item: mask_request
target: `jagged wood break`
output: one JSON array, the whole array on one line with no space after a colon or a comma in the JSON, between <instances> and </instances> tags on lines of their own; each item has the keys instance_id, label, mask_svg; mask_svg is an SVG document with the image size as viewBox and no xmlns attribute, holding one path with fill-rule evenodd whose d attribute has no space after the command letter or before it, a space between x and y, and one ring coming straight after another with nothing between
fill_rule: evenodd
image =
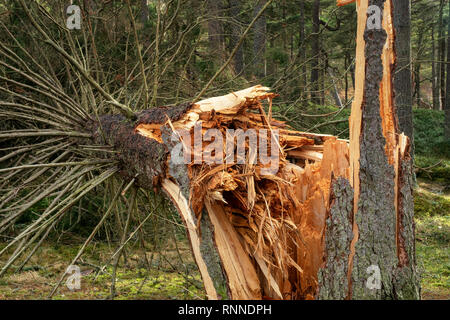
<instances>
[{"instance_id":1,"label":"jagged wood break","mask_svg":"<svg viewBox=\"0 0 450 320\"><path fill-rule=\"evenodd\" d=\"M213 299L304 299L419 298L419 286L415 266L410 147L408 137L399 133L394 102L393 76L396 70L395 55L395 21L393 17L393 1L389 0L357 1L358 23L356 67L356 91L350 119L350 142L331 136L293 131L287 124L272 118L271 103L275 95L262 85L191 104L147 110L137 115L137 122L131 123L119 116L104 116L99 123L92 123L90 127L97 143L105 143L103 137L120 152L119 157L123 167L122 173L127 179L136 178L136 183L143 188L161 187L173 203L184 221L194 257L201 273L208 298ZM180 142L193 145L196 139L194 131L200 120L202 133L214 127L226 137L226 129L267 129L268 135L258 131L258 140L269 144L269 153L275 148L279 156L279 170L271 175L262 175L265 164L252 164L248 157L255 157L247 139L242 144L247 160L240 164L214 164L215 154L201 158L214 142L204 142L190 154L188 164L174 162L170 155ZM370 5L379 7L380 28L373 28L372 11L368 12ZM279 132L279 144L270 140L276 128ZM266 100L269 104L269 113L265 113L262 104ZM182 131L189 131L190 139L183 138ZM177 139L170 138L174 132L179 134ZM378 270L380 275L379 284L375 276ZM341 6L352 1L340 1ZM234 141L231 148L239 148Z\"/></svg>"}]
</instances>

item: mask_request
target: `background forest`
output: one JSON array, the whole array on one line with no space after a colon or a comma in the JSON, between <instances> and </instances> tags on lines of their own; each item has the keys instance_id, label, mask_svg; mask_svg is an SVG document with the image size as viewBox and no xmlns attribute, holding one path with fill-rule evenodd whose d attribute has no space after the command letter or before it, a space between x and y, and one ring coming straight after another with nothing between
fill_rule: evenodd
<instances>
[{"instance_id":1,"label":"background forest","mask_svg":"<svg viewBox=\"0 0 450 320\"><path fill-rule=\"evenodd\" d=\"M100 90L92 90L86 78L72 76L80 73L51 45L50 40L71 55L88 73L91 79L123 105L129 106L135 111L157 106L177 104L211 96L216 96L257 84L266 85L281 96L274 100L273 117L286 121L297 130L326 133L348 139L348 122L355 84L356 11L355 4L337 7L334 0L82 0L78 1L48 0L29 1L31 11L25 12L18 1L0 0L0 54L20 64L22 60L36 61L31 71L48 76L87 112L118 113L120 108L106 102ZM107 207L119 184L117 180L89 192L44 232L45 237L32 243L27 237L19 247L23 258L12 261L0 253L0 299L46 298L51 291L53 298L100 299L110 298L137 299L205 298L200 278L192 259L181 221L174 210L166 206L159 192L133 193ZM411 34L410 61L402 62L411 72L410 100L398 116L413 119L413 128L401 123L403 131L414 134L416 178L415 203L418 264L422 272L422 294L425 299L449 299L450 292L450 2L443 0L411 0L411 20L406 14L405 34ZM51 195L34 204L0 238L0 249L6 248L7 242L22 231L26 224L37 219L51 204L56 195ZM0 62L0 100L13 101L18 94L27 97L26 89L19 82L7 81L17 75L16 67ZM65 269L78 253L84 253L76 263L83 269L82 290L71 291L63 285L53 291ZM67 8L71 3L81 7L81 29L67 30ZM11 165L9 154L17 140L0 137L0 169ZM6 214L11 177L2 176L0 182L0 215ZM21 123L0 108L0 126L8 130L21 129ZM36 29L32 19L38 23L49 36L46 40ZM26 154L16 163L25 163L27 156L38 158L40 154ZM33 173L23 172L13 179L20 180ZM91 235L93 240L83 247L84 240ZM126 203L138 202L132 211ZM105 210L113 213L103 222ZM15 50L13 55L4 44Z\"/></svg>"}]
</instances>

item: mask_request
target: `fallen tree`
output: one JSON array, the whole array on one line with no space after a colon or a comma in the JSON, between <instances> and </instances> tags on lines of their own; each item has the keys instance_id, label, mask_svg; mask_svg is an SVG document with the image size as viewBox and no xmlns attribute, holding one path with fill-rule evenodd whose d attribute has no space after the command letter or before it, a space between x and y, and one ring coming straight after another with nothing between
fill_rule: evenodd
<instances>
[{"instance_id":1,"label":"fallen tree","mask_svg":"<svg viewBox=\"0 0 450 320\"><path fill-rule=\"evenodd\" d=\"M23 102L1 102L5 116L17 119L31 119L29 124L44 123L45 130L1 131L0 139L22 139L26 137L50 137L38 146L57 142L62 146L69 145L75 148L72 156L67 150L56 158L48 156L45 165L39 166L40 157L24 165L0 169L5 184L17 173L31 168L45 169L66 165L72 168L50 186L31 194L31 201L14 199L19 189L39 176L24 177L18 186L2 194L0 232L6 231L31 206L44 197L56 194L58 200L69 190L77 190L74 195L59 202L54 200L45 212L2 250L0 254L7 252L16 243L18 247L2 270L2 274L25 249L22 242L37 239L87 192L113 175L120 174L126 183L145 189L162 189L178 211L185 224L189 242L209 299L303 299L418 298L420 294L415 266L411 165L409 139L398 130L391 76L395 69L395 52L392 43L394 35L390 18L390 1L368 1L380 8L381 29L368 27L368 2L359 3L355 98L350 119L350 142L327 135L299 132L272 117L272 100L277 96L266 87L256 86L222 96L176 106L153 108L135 114L115 100L110 103L124 111L122 115L89 115L47 78L35 74L27 79L34 82L38 90L5 77L1 80L26 88L45 95L55 106L34 99L3 87L2 91ZM88 185L77 189L78 178L106 163L111 166ZM20 146L1 159L6 160L33 151L34 146ZM96 162L75 161L81 149L96 157ZM242 139L232 136L230 130L252 133ZM114 151L111 155L98 150L105 146ZM18 60L4 48L10 60ZM3 62L3 67L21 72ZM105 99L113 99L105 92ZM69 161L60 162L69 155Z\"/></svg>"},{"instance_id":2,"label":"fallen tree","mask_svg":"<svg viewBox=\"0 0 450 320\"><path fill-rule=\"evenodd\" d=\"M331 185L334 178L348 177L349 162L348 142L332 136L298 132L288 128L283 122L275 120L264 112L261 101L274 99L275 94L267 92L268 88L257 86L223 96L170 108L157 108L141 112L133 126L120 117L105 116L93 126L94 138L101 145L100 125L108 143L120 151L120 161L124 164L122 173L129 179L137 176L137 185L146 189L159 184L175 205L185 223L195 259L202 275L208 298L259 299L263 297L295 299L313 297L317 289L317 273L324 260L324 249L323 238L327 213L330 208ZM179 142L171 140L172 133L186 130L193 136L188 143L182 138L184 144L194 142L194 126L200 122L202 132L215 127L224 137L228 128L257 130L260 149L262 143L269 142L270 152L276 151L277 165L274 174L260 174L266 168L262 162L251 161L252 151L250 139L239 139L231 142L233 150L243 147L245 159L224 162L217 152L209 159L205 158L205 149L214 142L204 141L196 154L189 154L187 164L170 161ZM229 144L228 139L226 144L220 144L224 155ZM270 139L276 130L280 139ZM193 161L200 156L201 161L197 164Z\"/></svg>"},{"instance_id":3,"label":"fallen tree","mask_svg":"<svg viewBox=\"0 0 450 320\"><path fill-rule=\"evenodd\" d=\"M374 124L367 122L367 128L378 129L378 135L361 133L355 150L349 142L332 136L298 132L264 112L262 102L267 99L270 104L275 95L266 88L257 86L223 96L170 108L158 108L142 112L132 126L121 117L104 116L100 122L108 142L121 152L122 173L129 179L137 177L139 187L148 188L159 184L174 204L184 221L195 260L201 272L208 298L259 299L264 297L280 299L345 298L352 294L358 297L366 297L377 292L384 298L410 298L417 294L414 265L414 254L410 246L414 238L412 231L411 174L408 138L399 134L392 145L386 145L382 134L381 117L373 117ZM264 163L251 164L252 151L249 139L243 140L246 158L244 163L226 164L221 157L209 159L205 158L205 150L215 142L202 141L201 149L188 154L187 164L170 161L180 140L193 146L195 125L200 123L203 134L212 128L218 129L223 136L227 136L226 129L260 129L258 142L268 141L275 130L279 135L278 143L270 142L269 149L275 148L279 156L279 166L276 173L261 175ZM381 276L379 290L367 286L367 268L374 264ZM173 132L188 131L192 138L186 142L186 137L172 140ZM96 142L101 144L100 130L94 125L93 129ZM359 177L359 190L354 187L355 176L362 173L364 177ZM351 164L357 152L365 157ZM228 142L219 144L225 155ZM238 143L233 141L233 151L238 148ZM200 156L202 161L196 164L194 160ZM181 147L177 152L189 150ZM373 139L368 144L364 139ZM394 116L387 111L386 116Z\"/></svg>"}]
</instances>

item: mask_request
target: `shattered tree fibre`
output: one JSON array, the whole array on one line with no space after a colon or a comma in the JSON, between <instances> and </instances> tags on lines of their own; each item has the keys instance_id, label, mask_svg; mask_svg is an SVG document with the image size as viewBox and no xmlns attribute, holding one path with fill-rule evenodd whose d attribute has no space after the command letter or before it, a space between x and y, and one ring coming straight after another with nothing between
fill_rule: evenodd
<instances>
[{"instance_id":1,"label":"shattered tree fibre","mask_svg":"<svg viewBox=\"0 0 450 320\"><path fill-rule=\"evenodd\" d=\"M298 132L291 129L283 122L274 119L263 111L262 102L268 100L270 105L275 95L262 86L256 86L238 92L172 108L163 107L141 112L136 122L132 123L119 116L105 116L100 119L101 126L92 126L95 141L101 144L103 137L120 152L118 156L123 166L122 174L129 179L136 177L139 186L145 188L161 186L180 213L186 227L193 254L202 276L208 298L257 299L267 298L276 299L346 298L349 286L347 275L353 219L353 192L349 182L350 159L348 142L332 136ZM262 164L249 164L249 140L245 140L246 164L176 164L170 161L170 153L177 142L169 139L174 131L189 130L194 142L194 124L201 119L203 132L211 128L219 129L225 138L226 129L268 129L268 137L257 137L268 142L269 148L277 148L279 156L279 171L273 175L261 175ZM279 130L279 145L270 145L270 135L273 129ZM204 149L210 142L203 142Z\"/></svg>"}]
</instances>

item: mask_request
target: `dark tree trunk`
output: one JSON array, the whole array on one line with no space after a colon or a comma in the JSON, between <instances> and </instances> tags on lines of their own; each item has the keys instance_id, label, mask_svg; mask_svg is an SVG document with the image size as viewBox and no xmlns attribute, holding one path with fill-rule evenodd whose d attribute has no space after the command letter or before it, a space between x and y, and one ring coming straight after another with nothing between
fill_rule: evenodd
<instances>
[{"instance_id":1,"label":"dark tree trunk","mask_svg":"<svg viewBox=\"0 0 450 320\"><path fill-rule=\"evenodd\" d=\"M348 101L348 71L347 73L348 66L348 62L349 58L347 54L346 54L344 58L344 66L345 74L344 78L345 84L345 105L347 105Z\"/></svg>"},{"instance_id":2,"label":"dark tree trunk","mask_svg":"<svg viewBox=\"0 0 450 320\"><path fill-rule=\"evenodd\" d=\"M448 25L447 36L447 44L448 48L447 53L447 75L446 94L446 98L445 102L446 102L444 110L445 111L444 130L444 136L446 140L450 140L450 22L446 25ZM450 2L449 4L449 20L450 18Z\"/></svg>"},{"instance_id":3,"label":"dark tree trunk","mask_svg":"<svg viewBox=\"0 0 450 320\"><path fill-rule=\"evenodd\" d=\"M320 51L320 41L319 37L320 27L320 16L319 18L320 10L320 0L314 0L313 6L312 17L312 34L313 32L311 43L312 41L312 50L311 81L311 101L314 103L320 103L319 89L319 73Z\"/></svg>"},{"instance_id":4,"label":"dark tree trunk","mask_svg":"<svg viewBox=\"0 0 450 320\"><path fill-rule=\"evenodd\" d=\"M239 23L240 23L241 3L239 0L229 0L230 8L229 12L231 20L235 20L231 24L231 43L230 47L233 48L236 46L240 39L241 35L241 29ZM241 46L236 53L233 59L233 63L236 74L240 74L244 71L244 66L243 47Z\"/></svg>"},{"instance_id":5,"label":"dark tree trunk","mask_svg":"<svg viewBox=\"0 0 450 320\"><path fill-rule=\"evenodd\" d=\"M438 43L439 44L438 48L439 70L439 76L438 76L440 96L440 110L443 110L445 103L445 64L444 62L446 57L445 54L445 34L444 30L445 26L444 27L443 13L445 1L444 0L440 0L439 19L439 28L438 32L439 36Z\"/></svg>"},{"instance_id":6,"label":"dark tree trunk","mask_svg":"<svg viewBox=\"0 0 450 320\"><path fill-rule=\"evenodd\" d=\"M254 65L254 75L259 78L264 77L266 74L265 56L266 42L266 18L264 12L255 23L254 26L254 38L253 55L255 60ZM254 12L254 18L260 12L265 3L265 0L258 0L253 12Z\"/></svg>"},{"instance_id":7,"label":"dark tree trunk","mask_svg":"<svg viewBox=\"0 0 450 320\"><path fill-rule=\"evenodd\" d=\"M325 82L326 76L326 71L328 68L328 57L326 53L322 48L320 51L320 68L319 66L320 74L319 78L320 80L320 90L319 94L320 98L320 104L323 105L325 104L325 90L326 86Z\"/></svg>"},{"instance_id":8,"label":"dark tree trunk","mask_svg":"<svg viewBox=\"0 0 450 320\"><path fill-rule=\"evenodd\" d=\"M149 14L147 0L141 0L141 7L140 11L141 15L140 14L141 19L141 23L144 24L148 21L149 17Z\"/></svg>"},{"instance_id":9,"label":"dark tree trunk","mask_svg":"<svg viewBox=\"0 0 450 320\"><path fill-rule=\"evenodd\" d=\"M208 20L208 34L209 42L210 54L218 60L222 58L224 54L224 33L222 21L219 18L222 7L222 0L207 0Z\"/></svg>"},{"instance_id":10,"label":"dark tree trunk","mask_svg":"<svg viewBox=\"0 0 450 320\"><path fill-rule=\"evenodd\" d=\"M306 55L306 49L305 26L305 15L304 0L299 0L299 43L298 47L300 52L300 56L301 58L300 63L303 65L301 69L300 82L300 87L302 100L307 99L306 93L307 83Z\"/></svg>"},{"instance_id":11,"label":"dark tree trunk","mask_svg":"<svg viewBox=\"0 0 450 320\"><path fill-rule=\"evenodd\" d=\"M411 9L410 0L393 0L393 10L395 39L396 61L396 71L393 75L394 97L394 102L397 112L400 131L405 133L410 139L412 148L414 145L413 140L413 125L412 102L411 75ZM418 101L420 104L420 74L418 71L416 82L416 92ZM421 45L423 32L420 32L419 48ZM413 157L413 148L410 155ZM420 62L417 67L420 68Z\"/></svg>"},{"instance_id":12,"label":"dark tree trunk","mask_svg":"<svg viewBox=\"0 0 450 320\"><path fill-rule=\"evenodd\" d=\"M440 110L439 93L437 81L438 77L437 76L436 65L437 67L436 58L436 50L435 35L434 37L435 31L434 24L432 24L431 31L431 67L432 71L431 75L432 95L432 106L434 110Z\"/></svg>"},{"instance_id":13,"label":"dark tree trunk","mask_svg":"<svg viewBox=\"0 0 450 320\"><path fill-rule=\"evenodd\" d=\"M414 91L413 98L415 98L415 102L417 107L420 107L421 105L421 100L420 87L421 81L420 74L421 66L420 62L416 62L414 66Z\"/></svg>"},{"instance_id":14,"label":"dark tree trunk","mask_svg":"<svg viewBox=\"0 0 450 320\"><path fill-rule=\"evenodd\" d=\"M414 75L414 89L413 98L415 98L415 101L418 108L422 105L421 100L421 63L420 61L416 61L414 64L414 69L413 67ZM416 60L419 60L420 53L422 49L423 35L423 34L422 30L419 30L418 40L417 45L417 53ZM400 117L400 112L399 115Z\"/></svg>"}]
</instances>

